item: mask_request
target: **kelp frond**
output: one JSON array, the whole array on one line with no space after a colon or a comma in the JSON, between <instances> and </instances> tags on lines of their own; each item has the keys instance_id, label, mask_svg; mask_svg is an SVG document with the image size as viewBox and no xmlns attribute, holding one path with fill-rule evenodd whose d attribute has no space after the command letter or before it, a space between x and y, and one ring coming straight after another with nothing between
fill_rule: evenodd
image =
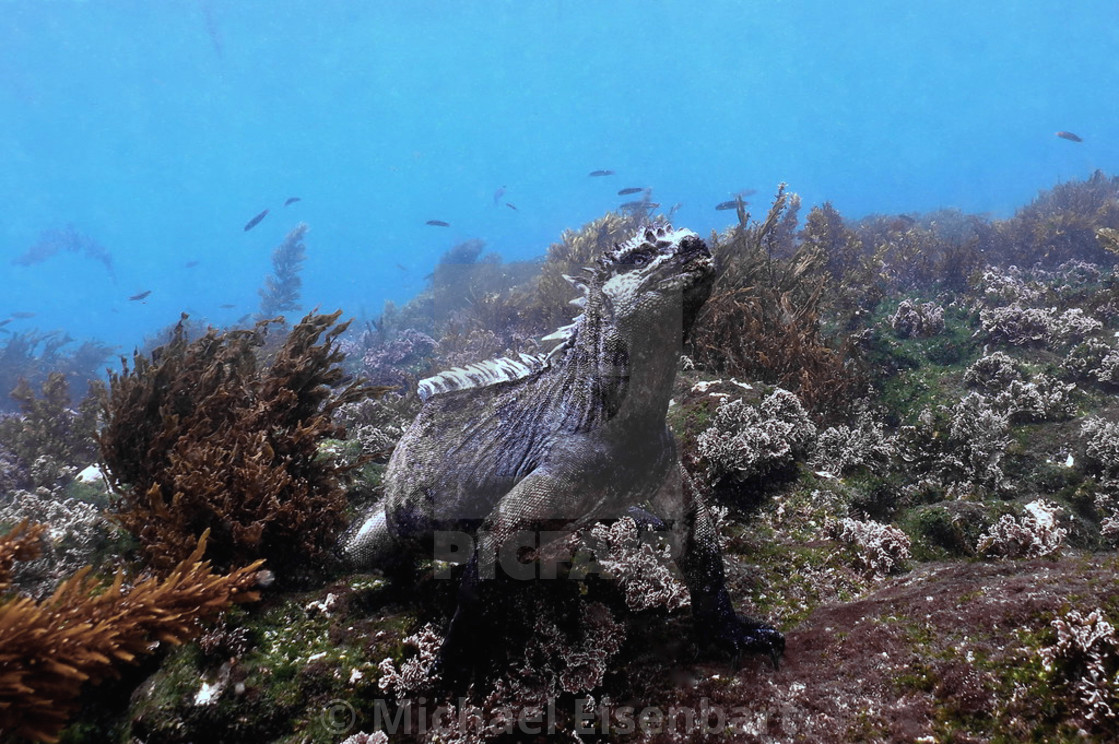
<instances>
[{"instance_id":1,"label":"kelp frond","mask_svg":"<svg viewBox=\"0 0 1119 744\"><path fill-rule=\"evenodd\" d=\"M110 586L104 588L85 568L59 586L52 597L41 602L20 596L0 605L0 735L54 742L75 708L84 683L95 683L117 673L117 667L152 651L155 641L178 645L200 633L202 621L213 619L233 603L255 601L259 595L253 590L262 561L237 569L225 576L213 574L209 562L202 560L208 533L204 533L191 554L162 578L150 577L125 589L125 576L119 572ZM25 545L32 533L23 531L13 539L0 539L0 562Z\"/></svg>"},{"instance_id":2,"label":"kelp frond","mask_svg":"<svg viewBox=\"0 0 1119 744\"><path fill-rule=\"evenodd\" d=\"M38 557L41 551L41 538L47 530L47 525L34 523L24 520L11 529L8 533L0 537L0 592L9 591L12 585L11 574L14 563L18 561L28 561Z\"/></svg>"}]
</instances>

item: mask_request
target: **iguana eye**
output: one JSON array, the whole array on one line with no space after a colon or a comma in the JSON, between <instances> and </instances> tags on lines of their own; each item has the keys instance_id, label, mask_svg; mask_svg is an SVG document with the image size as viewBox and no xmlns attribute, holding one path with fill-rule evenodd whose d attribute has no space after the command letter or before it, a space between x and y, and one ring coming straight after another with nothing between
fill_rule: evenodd
<instances>
[{"instance_id":1,"label":"iguana eye","mask_svg":"<svg viewBox=\"0 0 1119 744\"><path fill-rule=\"evenodd\" d=\"M636 251L628 254L620 259L619 264L627 266L642 267L648 264L652 259L652 255L647 251Z\"/></svg>"}]
</instances>

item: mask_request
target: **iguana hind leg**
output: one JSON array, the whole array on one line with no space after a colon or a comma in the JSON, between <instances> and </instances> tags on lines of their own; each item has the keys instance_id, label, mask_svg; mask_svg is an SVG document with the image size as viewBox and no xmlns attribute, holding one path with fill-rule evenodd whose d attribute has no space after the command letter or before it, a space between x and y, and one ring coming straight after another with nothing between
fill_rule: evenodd
<instances>
[{"instance_id":1,"label":"iguana hind leg","mask_svg":"<svg viewBox=\"0 0 1119 744\"><path fill-rule=\"evenodd\" d=\"M710 511L699 497L694 483L681 465L677 465L653 500L653 509L671 525L674 553L690 593L695 628L702 631L702 636L707 645L731 656L737 662L744 653L758 653L768 656L776 666L785 648L784 636L773 627L758 620L736 613L726 588L723 561Z\"/></svg>"}]
</instances>

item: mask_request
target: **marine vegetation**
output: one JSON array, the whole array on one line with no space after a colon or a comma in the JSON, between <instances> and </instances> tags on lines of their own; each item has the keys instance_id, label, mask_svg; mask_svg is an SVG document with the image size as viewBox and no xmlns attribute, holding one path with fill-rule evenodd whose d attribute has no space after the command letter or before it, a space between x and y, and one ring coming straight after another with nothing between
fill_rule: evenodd
<instances>
[{"instance_id":1,"label":"marine vegetation","mask_svg":"<svg viewBox=\"0 0 1119 744\"><path fill-rule=\"evenodd\" d=\"M395 387L402 391L407 390L415 390L419 378L429 368L433 354L438 344L434 339L422 332L409 328L399 333L391 340L377 342L366 345L366 350L360 358L362 376L373 384Z\"/></svg>"},{"instance_id":2,"label":"marine vegetation","mask_svg":"<svg viewBox=\"0 0 1119 744\"><path fill-rule=\"evenodd\" d=\"M123 534L104 514L103 506L69 494L83 489L71 488L50 490L42 487L31 490L14 490L0 505L0 530L13 528L24 522L44 525L49 529L37 544L37 556L21 559L9 575L12 590L37 599L49 597L61 583L86 566L93 566L97 570L118 563L118 554L128 549ZM100 495L100 489L86 484L85 489Z\"/></svg>"},{"instance_id":3,"label":"marine vegetation","mask_svg":"<svg viewBox=\"0 0 1119 744\"><path fill-rule=\"evenodd\" d=\"M114 517L136 537L148 565L165 572L191 554L202 532L212 531L206 555L220 567L239 565L263 557L281 577L321 560L344 522L346 500L340 477L348 469L318 448L324 439L343 435L330 416L341 405L379 392L354 381L346 386L335 341L348 324L334 325L341 313L305 316L291 331L271 360L257 358L272 321L260 321L253 329L210 333L189 343L180 324L169 343L153 351L150 358L135 353L131 368L122 360L122 372L112 373L101 402L105 423L98 439L110 482L118 496Z\"/></svg>"},{"instance_id":4,"label":"marine vegetation","mask_svg":"<svg viewBox=\"0 0 1119 744\"><path fill-rule=\"evenodd\" d=\"M712 235L712 249L719 270L710 299L697 319L686 350L696 365L720 374L772 383L796 393L807 407L819 415L845 410L866 385L854 358L855 349L848 340L828 341L822 324L829 275L856 260L851 256L831 262L822 242L827 232L827 247L831 249L837 227L825 212L805 230L807 237L798 246L794 240L799 197L786 194L782 184L764 222L748 224L744 212L738 225L721 236ZM849 236L840 241L848 246ZM809 228L820 224L818 232Z\"/></svg>"},{"instance_id":5,"label":"marine vegetation","mask_svg":"<svg viewBox=\"0 0 1119 744\"><path fill-rule=\"evenodd\" d=\"M726 398L718 405L709 428L700 434L696 443L700 459L706 466L706 479L711 488L718 490L728 485L733 488L743 483L756 483L762 480L774 480L795 470L795 462L804 462L815 441L817 431L796 395L778 388L758 405L750 405L742 398Z\"/></svg>"},{"instance_id":6,"label":"marine vegetation","mask_svg":"<svg viewBox=\"0 0 1119 744\"><path fill-rule=\"evenodd\" d=\"M108 250L91 237L78 231L72 224L65 227L45 229L41 232L38 240L23 253L12 260L12 264L27 267L43 262L60 252L81 253L84 257L101 262L112 276L113 271L112 256Z\"/></svg>"},{"instance_id":7,"label":"marine vegetation","mask_svg":"<svg viewBox=\"0 0 1119 744\"><path fill-rule=\"evenodd\" d=\"M648 220L644 216L609 213L576 230L568 230L548 248L542 260L503 263L498 254L483 254L484 243L478 239L457 244L444 253L430 278L430 286L400 310L388 303L378 325L381 344L390 344L407 331L420 332L438 340L438 359L428 359L427 367L447 368L493 357L540 352L536 338L568 323L578 310L571 305L579 293L565 277L576 274L595 262L604 252L623 242ZM362 374L380 376L381 370L362 370Z\"/></svg>"},{"instance_id":8,"label":"marine vegetation","mask_svg":"<svg viewBox=\"0 0 1119 744\"><path fill-rule=\"evenodd\" d=\"M282 313L300 310L299 300L302 281L299 274L305 255L303 239L309 228L307 224L300 223L288 233L284 240L274 251L272 255L273 274L266 277L264 287L257 291L261 297L260 314L261 318L272 318ZM244 229L250 229L252 223Z\"/></svg>"},{"instance_id":9,"label":"marine vegetation","mask_svg":"<svg viewBox=\"0 0 1119 744\"><path fill-rule=\"evenodd\" d=\"M0 417L0 531L27 521L49 525L49 532L39 544L38 556L21 560L11 573L12 584L22 593L39 599L51 595L61 581L88 564L100 563L113 548L114 526L101 515L105 502L100 476L93 467L98 455L96 436L98 410L97 384L77 406L72 405L66 375L52 372L46 379L39 396L23 379L12 396L20 402L22 412Z\"/></svg>"},{"instance_id":10,"label":"marine vegetation","mask_svg":"<svg viewBox=\"0 0 1119 744\"><path fill-rule=\"evenodd\" d=\"M1072 259L1099 263L1106 261L1106 252L1097 239L1097 230L1119 229L1119 177L1110 177L1097 170L1088 180L1064 182L1043 193L1029 205L1019 210L1014 217L999 224L999 234L1006 242L1005 261L1031 267L1035 262L1051 268Z\"/></svg>"},{"instance_id":11,"label":"marine vegetation","mask_svg":"<svg viewBox=\"0 0 1119 744\"><path fill-rule=\"evenodd\" d=\"M26 379L21 379L10 396L20 404L20 414L0 418L0 443L17 458L18 468L27 474L26 480L8 485L28 489L42 486L49 488L66 484L80 470L94 461L97 449L94 439L97 413L96 386L77 409L73 409L66 375L52 371L42 385L42 397L37 397Z\"/></svg>"},{"instance_id":12,"label":"marine vegetation","mask_svg":"<svg viewBox=\"0 0 1119 744\"><path fill-rule=\"evenodd\" d=\"M83 686L96 684L118 673L118 668L152 652L160 644L179 645L201 632L201 622L213 619L233 603L254 601L259 598L254 589L261 560L237 569L224 576L215 575L203 558L207 533L203 534L193 551L162 577L126 581L125 573L119 572L110 586L103 586L84 569L61 584L51 597L40 602L24 597L9 597L0 607L0 735L55 742L70 715L75 711ZM10 590L9 575L13 562L34 558L46 526L23 523L0 539L0 596Z\"/></svg>"},{"instance_id":13,"label":"marine vegetation","mask_svg":"<svg viewBox=\"0 0 1119 744\"><path fill-rule=\"evenodd\" d=\"M391 341L400 330L409 328L443 338L468 335L473 331L485 328L496 330L516 321L517 308L509 302L508 290L532 278L539 269L538 261L517 261L505 263L497 253L485 253L485 242L480 239L471 239L456 244L445 251L428 277L428 286L399 311L389 305L377 324L383 341Z\"/></svg>"},{"instance_id":14,"label":"marine vegetation","mask_svg":"<svg viewBox=\"0 0 1119 744\"><path fill-rule=\"evenodd\" d=\"M887 293L906 292L919 288L939 287L953 291L965 290L973 274L1001 253L1003 243L994 224L978 216L965 214L955 210L940 210L916 217L905 215L872 215L850 225L862 247L863 256L857 272L846 272L838 285L841 295L859 290L872 292L877 301Z\"/></svg>"},{"instance_id":15,"label":"marine vegetation","mask_svg":"<svg viewBox=\"0 0 1119 744\"><path fill-rule=\"evenodd\" d=\"M18 410L20 403L10 396L23 379L34 389L42 386L50 374L59 373L65 375L70 386L83 388L100 377L102 364L112 356L112 349L96 341L86 341L74 348L68 348L74 340L61 331L43 332L33 330L24 332L11 333L0 345L0 412Z\"/></svg>"}]
</instances>

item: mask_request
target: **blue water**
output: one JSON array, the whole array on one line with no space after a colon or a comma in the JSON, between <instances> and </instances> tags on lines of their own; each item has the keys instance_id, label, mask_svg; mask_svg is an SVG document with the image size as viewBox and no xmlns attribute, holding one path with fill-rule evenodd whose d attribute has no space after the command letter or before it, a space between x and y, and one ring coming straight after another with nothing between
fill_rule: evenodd
<instances>
[{"instance_id":1,"label":"blue water","mask_svg":"<svg viewBox=\"0 0 1119 744\"><path fill-rule=\"evenodd\" d=\"M184 312L218 325L256 311L271 252L295 223L309 223L303 306L375 317L386 300L407 301L448 246L477 236L508 259L538 255L567 228L575 228L629 198L614 195L621 187L649 186L663 207L681 203L675 222L703 232L734 220L712 207L742 189L757 189L752 209L762 213L777 182L785 181L810 205L830 199L846 217L952 207L1004 217L1055 183L1119 167L1119 4L1086 0L1064 6L1027 0L972 2L801 1L467 2L161 0L157 2L0 0L0 314L35 312L3 330L64 329L76 338L98 338L125 351ZM46 231L71 226L112 255L112 268L79 253L62 252L32 266L13 265ZM1085 139L1080 145L1053 136L1056 130L1071 130ZM265 207L271 214L249 232L242 226ZM613 177L588 178L594 169L613 169ZM429 218L450 222L450 228L426 226ZM127 298L151 290L143 303Z\"/></svg>"}]
</instances>

